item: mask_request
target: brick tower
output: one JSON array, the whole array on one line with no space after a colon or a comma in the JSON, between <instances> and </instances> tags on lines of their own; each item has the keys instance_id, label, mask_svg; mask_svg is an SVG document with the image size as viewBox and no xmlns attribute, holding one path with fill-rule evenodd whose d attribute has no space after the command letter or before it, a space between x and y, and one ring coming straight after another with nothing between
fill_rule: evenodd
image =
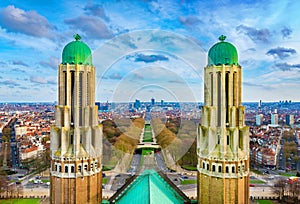
<instances>
[{"instance_id":1,"label":"brick tower","mask_svg":"<svg viewBox=\"0 0 300 204\"><path fill-rule=\"evenodd\" d=\"M92 64L92 57L90 48L80 40L80 35L75 35L75 41L71 42L64 47L62 55L62 62L58 68L58 104L55 108L55 117L56 123L51 128L51 166L50 170L51 176L51 188L50 193L51 199L51 203L87 203L100 204L102 197L102 166L101 162L102 154L102 126L98 124L98 110L95 104L95 68Z\"/></svg>"},{"instance_id":2,"label":"brick tower","mask_svg":"<svg viewBox=\"0 0 300 204\"><path fill-rule=\"evenodd\" d=\"M208 56L208 64L204 69L204 105L202 109L202 123L198 129L197 144L198 166L198 188L197 192L199 204L219 204L224 203L241 204L245 204L249 203L249 129L244 123L244 108L241 104L242 90L242 72L241 67L238 63L238 57L236 48L232 44L223 41L227 38L223 35L219 37L220 42L216 43L209 51Z\"/></svg>"}]
</instances>

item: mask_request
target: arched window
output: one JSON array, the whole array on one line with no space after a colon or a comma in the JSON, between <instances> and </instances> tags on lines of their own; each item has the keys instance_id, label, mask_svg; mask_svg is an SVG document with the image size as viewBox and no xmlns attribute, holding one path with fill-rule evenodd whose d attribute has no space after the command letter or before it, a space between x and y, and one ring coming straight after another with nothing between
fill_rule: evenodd
<instances>
[{"instance_id":1,"label":"arched window","mask_svg":"<svg viewBox=\"0 0 300 204\"><path fill-rule=\"evenodd\" d=\"M71 166L71 173L74 173L75 171L75 170L74 166Z\"/></svg>"},{"instance_id":2,"label":"arched window","mask_svg":"<svg viewBox=\"0 0 300 204\"><path fill-rule=\"evenodd\" d=\"M65 173L68 173L68 166L65 166Z\"/></svg>"}]
</instances>

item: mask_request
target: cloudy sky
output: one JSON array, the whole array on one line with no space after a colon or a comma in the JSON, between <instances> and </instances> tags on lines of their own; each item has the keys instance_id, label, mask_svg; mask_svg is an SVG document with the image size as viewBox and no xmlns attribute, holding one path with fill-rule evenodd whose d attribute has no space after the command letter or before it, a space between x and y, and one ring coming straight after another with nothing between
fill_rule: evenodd
<instances>
[{"instance_id":1,"label":"cloudy sky","mask_svg":"<svg viewBox=\"0 0 300 204\"><path fill-rule=\"evenodd\" d=\"M218 37L222 34L227 36L226 40L237 47L239 55L239 63L243 68L243 101L272 101L287 100L300 101L299 91L300 87L300 22L299 13L300 1L276 0L257 1L253 0L233 1L228 0L196 1L141 0L131 1L84 1L80 0L68 1L52 0L48 1L32 0L8 0L0 2L0 101L57 101L57 68L61 60L61 54L64 46L73 39L73 35L77 33L81 36L83 41L89 45L93 52L93 62L97 69L97 101L125 101L139 99L143 101L149 101L153 97L158 100L173 101L203 101L203 68L207 62L207 53L210 47L218 41Z\"/></svg>"}]
</instances>

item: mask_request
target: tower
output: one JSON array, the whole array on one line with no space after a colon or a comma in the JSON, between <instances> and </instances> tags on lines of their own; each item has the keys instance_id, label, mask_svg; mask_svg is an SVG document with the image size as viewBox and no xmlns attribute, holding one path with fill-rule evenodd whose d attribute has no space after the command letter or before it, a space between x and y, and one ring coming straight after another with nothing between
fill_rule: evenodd
<instances>
[{"instance_id":1,"label":"tower","mask_svg":"<svg viewBox=\"0 0 300 204\"><path fill-rule=\"evenodd\" d=\"M241 67L238 63L238 57L236 48L232 44L223 41L227 38L223 35L219 37L220 42L211 47L208 53L208 64L204 69L204 105L202 108L202 122L201 126L199 125L197 138L198 172L198 203L205 204L235 203L244 204L249 204L249 129L244 122L244 108L241 104L242 90L242 74Z\"/></svg>"},{"instance_id":2,"label":"tower","mask_svg":"<svg viewBox=\"0 0 300 204\"><path fill-rule=\"evenodd\" d=\"M101 162L102 154L102 126L98 124L98 110L95 104L95 68L92 64L92 57L90 48L80 40L80 35L75 35L75 41L71 42L64 47L62 55L62 62L58 68L58 104L55 108L55 124L51 128L51 165L50 169L51 177L51 190L50 188L51 203L100 203L102 198L102 166Z\"/></svg>"}]
</instances>

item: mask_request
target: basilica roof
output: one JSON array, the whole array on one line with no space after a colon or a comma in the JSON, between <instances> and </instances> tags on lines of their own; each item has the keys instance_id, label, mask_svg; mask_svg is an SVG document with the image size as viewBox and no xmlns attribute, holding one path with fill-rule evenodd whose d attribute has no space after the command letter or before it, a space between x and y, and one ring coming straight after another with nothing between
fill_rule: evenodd
<instances>
[{"instance_id":1,"label":"basilica roof","mask_svg":"<svg viewBox=\"0 0 300 204\"><path fill-rule=\"evenodd\" d=\"M221 64L228 65L238 65L238 55L237 50L233 44L226 42L223 41L226 39L226 36L222 35L219 38L220 42L217 43L211 47L208 53L208 66L215 65L223 65Z\"/></svg>"},{"instance_id":2,"label":"basilica roof","mask_svg":"<svg viewBox=\"0 0 300 204\"><path fill-rule=\"evenodd\" d=\"M90 48L83 42L82 43L81 38L77 33L75 36L74 34L75 41L73 41L69 43L64 47L62 55L62 64L77 64L92 65L92 56Z\"/></svg>"},{"instance_id":3,"label":"basilica roof","mask_svg":"<svg viewBox=\"0 0 300 204\"><path fill-rule=\"evenodd\" d=\"M132 203L155 204L159 203L170 204L174 204L190 203L189 198L183 193L163 174L157 172L153 170L146 170L139 176L135 176L130 179L126 184L109 199L109 203L127 204Z\"/></svg>"}]
</instances>

